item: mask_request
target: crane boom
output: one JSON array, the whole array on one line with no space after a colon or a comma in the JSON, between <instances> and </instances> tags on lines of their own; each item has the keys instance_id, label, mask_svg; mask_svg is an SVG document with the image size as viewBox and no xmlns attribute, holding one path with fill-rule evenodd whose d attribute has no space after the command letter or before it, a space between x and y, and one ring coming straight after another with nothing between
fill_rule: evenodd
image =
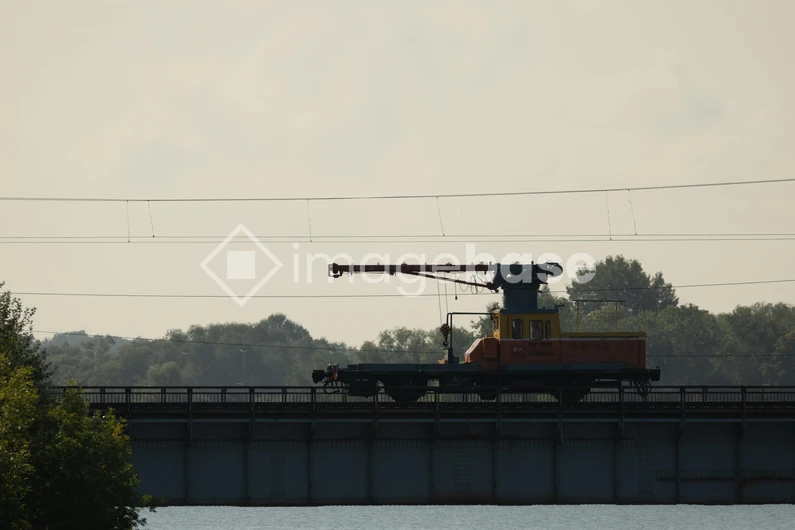
<instances>
[{"instance_id":1,"label":"crane boom","mask_svg":"<svg viewBox=\"0 0 795 530\"><path fill-rule=\"evenodd\" d=\"M387 274L391 275L402 274L426 277L437 280L488 288L494 291L501 289L508 290L514 285L524 284L525 288L529 285L536 289L542 284L546 284L549 277L559 276L563 269L558 263L549 262L541 264L468 264L410 264L388 265L382 264L366 265L339 264L335 263L329 264L329 277L337 278L346 273L351 274L358 273ZM467 272L494 273L494 280L484 283L479 283L437 275L441 273L465 273Z\"/></svg>"}]
</instances>

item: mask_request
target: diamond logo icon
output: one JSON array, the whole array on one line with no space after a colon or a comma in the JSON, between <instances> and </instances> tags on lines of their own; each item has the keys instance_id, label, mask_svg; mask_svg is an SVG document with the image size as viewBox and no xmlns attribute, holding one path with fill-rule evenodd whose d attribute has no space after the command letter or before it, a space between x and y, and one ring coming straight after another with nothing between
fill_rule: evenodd
<instances>
[{"instance_id":1,"label":"diamond logo icon","mask_svg":"<svg viewBox=\"0 0 795 530\"><path fill-rule=\"evenodd\" d=\"M241 223L203 260L200 266L224 291L228 295L241 307L247 303L283 266L282 262ZM242 233L254 247L244 250L228 250L227 247ZM218 255L225 251L225 258L226 270L222 277L210 268L210 264ZM244 287L239 287L237 292L229 285L244 282ZM262 277L257 282L258 268L262 269ZM250 287L251 281L257 281L254 286ZM242 296L238 294L241 290L246 291Z\"/></svg>"}]
</instances>

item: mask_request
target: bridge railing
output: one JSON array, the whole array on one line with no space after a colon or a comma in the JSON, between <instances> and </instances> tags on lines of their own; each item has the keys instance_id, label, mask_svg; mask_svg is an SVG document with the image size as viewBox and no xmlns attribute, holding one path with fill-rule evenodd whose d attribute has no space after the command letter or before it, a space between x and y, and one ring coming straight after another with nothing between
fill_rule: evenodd
<instances>
[{"instance_id":1,"label":"bridge railing","mask_svg":"<svg viewBox=\"0 0 795 530\"><path fill-rule=\"evenodd\" d=\"M539 408L556 407L560 401L573 408L602 407L621 407L670 408L674 406L691 409L703 407L750 409L775 406L795 407L795 387L775 387L659 386L641 391L630 387L581 389L586 395L576 395L579 389L570 387L540 387L505 390L496 388L481 388L476 391L466 391L436 387L412 387L396 388L367 397L353 395L345 388L332 390L315 387L288 387L197 386L193 387L82 387L82 399L95 408L129 409L135 407L188 408L237 408L266 409L271 407L302 408L345 407L349 408L394 407L398 401L400 405L413 408L466 407L494 407L495 403L507 408L531 406ZM65 387L54 388L56 396L64 391Z\"/></svg>"}]
</instances>

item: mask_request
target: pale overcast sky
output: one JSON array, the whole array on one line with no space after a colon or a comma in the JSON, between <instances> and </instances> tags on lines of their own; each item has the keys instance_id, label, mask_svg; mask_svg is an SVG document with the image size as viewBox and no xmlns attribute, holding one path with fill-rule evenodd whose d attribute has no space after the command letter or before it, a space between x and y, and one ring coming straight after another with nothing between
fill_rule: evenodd
<instances>
[{"instance_id":1,"label":"pale overcast sky","mask_svg":"<svg viewBox=\"0 0 795 530\"><path fill-rule=\"evenodd\" d=\"M24 2L0 1L0 196L158 198L201 197L284 197L467 193L644 186L794 177L795 173L795 68L793 64L795 3L788 1L699 0L695 1L608 0L452 2L303 1ZM794 183L636 193L609 193L610 223L604 194L448 199L408 201L311 202L280 203L129 203L118 203L0 202L0 236L127 236L158 237L132 243L0 242L0 280L13 292L225 294L198 266L240 222L258 236L308 235L310 219L314 236L365 236L364 241L302 242L296 251L291 238L263 243L284 265L259 294L311 295L396 293L397 285L371 285L359 279L326 283L323 263L315 261L312 284L292 281L293 255L304 263L305 252L349 255L358 260L367 254L454 254L465 260L465 241L499 258L509 252L603 257L620 253L640 260L648 272L662 271L674 285L795 278L795 241L510 241L511 235L653 234L750 233L795 233ZM282 311L318 336L356 344L392 326L431 327L440 324L437 298L253 299L241 308L231 299L82 298L21 295L25 304L37 306L36 329L161 337L168 329L225 321L253 322ZM729 311L739 304L795 300L795 282L769 285L679 289L680 299L714 311ZM486 298L453 300L450 287L449 310L481 311ZM399 243L379 235L439 235L433 242L410 239ZM166 236L212 235L215 241L169 240ZM446 235L502 235L442 240L439 212Z\"/></svg>"}]
</instances>

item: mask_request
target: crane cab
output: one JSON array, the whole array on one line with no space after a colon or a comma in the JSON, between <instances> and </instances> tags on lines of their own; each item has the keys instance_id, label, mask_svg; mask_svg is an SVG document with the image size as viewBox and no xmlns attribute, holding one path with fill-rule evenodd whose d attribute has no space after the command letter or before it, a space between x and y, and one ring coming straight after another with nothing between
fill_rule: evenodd
<instances>
[{"instance_id":1,"label":"crane cab","mask_svg":"<svg viewBox=\"0 0 795 530\"><path fill-rule=\"evenodd\" d=\"M510 313L503 310L495 310L491 316L493 330L491 336L476 340L465 354L464 363L479 364L487 371L499 370L508 364L555 363L560 363L560 316L557 310L538 309L531 313Z\"/></svg>"},{"instance_id":2,"label":"crane cab","mask_svg":"<svg viewBox=\"0 0 795 530\"><path fill-rule=\"evenodd\" d=\"M511 340L547 340L560 337L560 317L557 310L538 310L544 312L511 314L497 310L492 313L493 337L498 339Z\"/></svg>"}]
</instances>

